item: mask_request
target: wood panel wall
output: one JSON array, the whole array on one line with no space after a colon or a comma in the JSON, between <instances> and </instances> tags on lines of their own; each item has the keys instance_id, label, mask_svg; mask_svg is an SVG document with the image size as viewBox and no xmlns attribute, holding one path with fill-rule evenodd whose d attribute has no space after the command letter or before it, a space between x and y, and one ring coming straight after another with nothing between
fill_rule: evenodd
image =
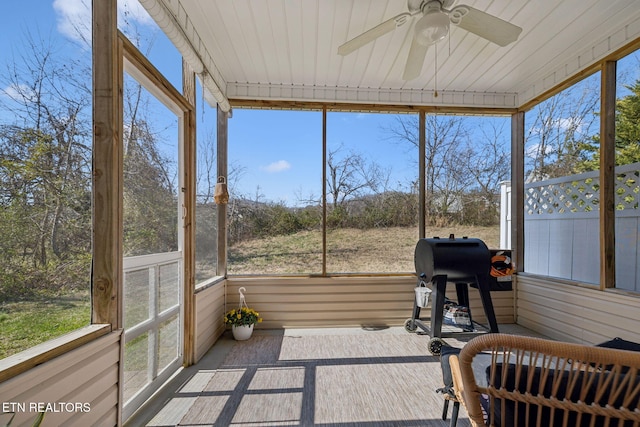
<instances>
[{"instance_id":1,"label":"wood panel wall","mask_svg":"<svg viewBox=\"0 0 640 427\"><path fill-rule=\"evenodd\" d=\"M517 323L551 338L564 341L591 344L595 344L618 337L640 343L640 297L621 291L610 290L602 291L596 286L581 286L555 281L551 278L525 275L518 275L516 297Z\"/></svg>"},{"instance_id":2,"label":"wood panel wall","mask_svg":"<svg viewBox=\"0 0 640 427\"><path fill-rule=\"evenodd\" d=\"M120 351L121 331L116 331L95 340L90 343L55 358L0 384L0 402L25 403L27 412L18 412L11 426L31 426L38 412L29 412L30 404L39 402L50 403L73 403L88 404L88 412L60 410L46 413L42 426L117 426L118 412L118 370Z\"/></svg>"},{"instance_id":3,"label":"wood panel wall","mask_svg":"<svg viewBox=\"0 0 640 427\"><path fill-rule=\"evenodd\" d=\"M196 292L195 297L195 361L200 360L213 345L224 331L225 326L223 322L225 303L225 281L220 282Z\"/></svg>"}]
</instances>

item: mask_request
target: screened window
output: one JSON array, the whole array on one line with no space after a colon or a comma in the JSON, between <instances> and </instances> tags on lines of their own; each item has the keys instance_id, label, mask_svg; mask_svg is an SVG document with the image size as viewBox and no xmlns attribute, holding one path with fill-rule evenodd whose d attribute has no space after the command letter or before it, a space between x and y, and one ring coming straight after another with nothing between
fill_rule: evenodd
<instances>
[{"instance_id":1,"label":"screened window","mask_svg":"<svg viewBox=\"0 0 640 427\"><path fill-rule=\"evenodd\" d=\"M229 274L340 274L413 273L415 245L419 237L420 205L419 182L422 174L426 184L425 204L427 236L479 237L491 248L500 248L500 184L510 177L510 130L508 117L428 115L426 123L425 171L420 170L418 116L408 114L327 112L325 148L322 143L323 123L321 113L281 111L236 110L229 124L229 184L231 199L228 206L229 244Z\"/></svg>"},{"instance_id":2,"label":"screened window","mask_svg":"<svg viewBox=\"0 0 640 427\"><path fill-rule=\"evenodd\" d=\"M482 239L490 249L509 248L510 242L500 242L501 227L506 228L506 224L500 222L501 208L501 184L510 178L510 119L506 117L476 116L470 115L427 115L425 121L425 207L426 237L447 237L452 234L457 237L466 237Z\"/></svg>"},{"instance_id":3,"label":"screened window","mask_svg":"<svg viewBox=\"0 0 640 427\"><path fill-rule=\"evenodd\" d=\"M235 110L228 126L229 140L228 155L229 161L228 184L230 199L227 206L228 218L228 274L309 274L322 272L322 210L321 206L322 184L322 114L318 112L288 111Z\"/></svg>"},{"instance_id":4,"label":"screened window","mask_svg":"<svg viewBox=\"0 0 640 427\"><path fill-rule=\"evenodd\" d=\"M636 51L617 62L616 111L616 204L615 208L616 218L615 226L616 230L615 238L616 246L616 287L627 290L640 291L640 273L637 268L640 252L639 236L640 218L639 202L640 194L640 124L638 120L640 116L640 53Z\"/></svg>"},{"instance_id":5,"label":"screened window","mask_svg":"<svg viewBox=\"0 0 640 427\"><path fill-rule=\"evenodd\" d=\"M73 25L77 16L83 16L87 24L92 21L89 7L71 11L61 6L55 9L32 1L4 3L0 42L0 217L0 273L0 359L90 324L91 205L91 44L85 27Z\"/></svg>"},{"instance_id":6,"label":"screened window","mask_svg":"<svg viewBox=\"0 0 640 427\"><path fill-rule=\"evenodd\" d=\"M600 72L581 81L541 103L525 114L525 197L524 210L525 230L524 267L526 272L551 276L595 284L599 284L599 144Z\"/></svg>"},{"instance_id":7,"label":"screened window","mask_svg":"<svg viewBox=\"0 0 640 427\"><path fill-rule=\"evenodd\" d=\"M196 252L196 286L220 274L217 270L218 249L217 245L218 209L213 198L218 176L217 171L217 110L213 108L200 96L196 96L197 125L196 170ZM202 94L202 88L197 78L196 95Z\"/></svg>"},{"instance_id":8,"label":"screened window","mask_svg":"<svg viewBox=\"0 0 640 427\"><path fill-rule=\"evenodd\" d=\"M182 88L182 56L173 44L148 13L138 0L118 1L118 28L144 55L162 74L175 88ZM86 24L90 32L90 18Z\"/></svg>"},{"instance_id":9,"label":"screened window","mask_svg":"<svg viewBox=\"0 0 640 427\"><path fill-rule=\"evenodd\" d=\"M418 235L418 149L417 139L396 137L396 133L408 126L417 130L415 116L389 114L341 113L335 112L327 115L327 159L326 166L327 216L327 273L365 273L412 272L414 268L413 254Z\"/></svg>"}]
</instances>

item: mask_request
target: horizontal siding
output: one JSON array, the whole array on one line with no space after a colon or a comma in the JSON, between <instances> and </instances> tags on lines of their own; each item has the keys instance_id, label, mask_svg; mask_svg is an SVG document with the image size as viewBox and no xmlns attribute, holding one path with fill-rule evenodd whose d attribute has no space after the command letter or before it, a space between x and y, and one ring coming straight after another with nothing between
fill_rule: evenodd
<instances>
[{"instance_id":1,"label":"horizontal siding","mask_svg":"<svg viewBox=\"0 0 640 427\"><path fill-rule=\"evenodd\" d=\"M75 425L80 426L113 426L117 424L118 384L118 373L121 331L109 334L27 371L0 384L0 401L23 403L27 405L27 413L18 413L11 426L31 426L34 418L37 414L28 412L28 407L31 402L58 403L86 403L90 405L90 412L48 412L45 416L43 426Z\"/></svg>"},{"instance_id":2,"label":"horizontal siding","mask_svg":"<svg viewBox=\"0 0 640 427\"><path fill-rule=\"evenodd\" d=\"M246 290L245 295L248 305L258 311L264 319L258 328L311 327L348 327L374 325L401 326L412 314L416 278L411 276L392 277L253 278L229 278L227 282L227 309L236 308L239 303L238 289L244 286ZM513 292L494 292L492 295L498 323L513 323ZM484 322L485 318L478 292L470 288L471 309L475 320ZM450 285L453 290L450 298L455 299L455 287ZM429 317L428 311L422 312L423 317Z\"/></svg>"},{"instance_id":3,"label":"horizontal siding","mask_svg":"<svg viewBox=\"0 0 640 427\"><path fill-rule=\"evenodd\" d=\"M222 281L195 293L195 299L196 321L195 340L195 358L196 362L202 358L224 331L224 325L223 320L225 304L225 282Z\"/></svg>"},{"instance_id":4,"label":"horizontal siding","mask_svg":"<svg viewBox=\"0 0 640 427\"><path fill-rule=\"evenodd\" d=\"M579 343L594 344L618 337L640 343L640 296L617 291L602 291L595 287L574 285L547 278L519 275L517 279L517 296L516 301L517 323L549 337L560 340Z\"/></svg>"},{"instance_id":5,"label":"horizontal siding","mask_svg":"<svg viewBox=\"0 0 640 427\"><path fill-rule=\"evenodd\" d=\"M491 293L492 302L498 325L503 324L511 324L515 323L514 310L514 295L513 291L496 291ZM469 288L470 307L473 318L473 320L482 323L487 323L486 318L481 300L477 289ZM455 301L456 297L454 287L449 287L454 290L447 289L447 296Z\"/></svg>"}]
</instances>

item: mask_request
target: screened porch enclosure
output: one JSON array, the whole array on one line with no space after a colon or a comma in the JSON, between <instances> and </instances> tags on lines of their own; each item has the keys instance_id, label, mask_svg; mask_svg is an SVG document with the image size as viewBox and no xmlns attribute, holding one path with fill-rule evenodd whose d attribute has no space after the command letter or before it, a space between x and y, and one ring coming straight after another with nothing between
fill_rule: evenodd
<instances>
[{"instance_id":1,"label":"screened porch enclosure","mask_svg":"<svg viewBox=\"0 0 640 427\"><path fill-rule=\"evenodd\" d=\"M637 177L633 120L615 121L632 115L638 74L621 73L619 69L636 70L640 45L640 11L633 1L563 0L548 5L519 0L498 4L469 0L470 6L523 28L514 44L499 46L452 24L446 40L429 47L421 73L414 80L402 78L417 18L407 15L408 22L348 55L338 55L338 45L407 10L413 1L227 1L139 0L148 22L179 51L172 72L134 45L135 38L118 24L119 1L99 0L89 5L92 19L91 235L90 324L0 361L0 402L86 402L92 411L47 413L45 425L136 425L140 412L154 408L157 423L262 423L372 425L383 423L446 425L438 413L420 411L419 395L411 395L412 406L402 399L403 388L431 392L437 363L423 348L429 338L399 330L411 314L416 283L412 252L419 237L468 235L470 217L492 220L485 238L493 249L511 249L516 269L512 290L492 294L498 324L508 331L550 337L557 340L594 344L619 336L640 343L636 209ZM248 303L264 317L251 343L257 362L244 354L242 344L230 341L222 315L239 305L239 288L245 288ZM592 126L561 116L537 126L563 93L587 80L596 98L572 103L582 108L571 117L588 117ZM191 382L163 408L147 398L172 376L187 374ZM142 87L151 100L147 128L130 126L131 90ZM371 387L353 412L335 393L354 384ZM510 180L508 230L499 229L499 183ZM136 148L152 156L158 147L170 161L155 169L134 156ZM334 328L339 332L325 349L318 338L298 338L308 332ZM214 186L222 181L229 187L229 203L213 203ZM485 322L480 297L472 290L470 307L476 321ZM394 395L384 395L382 374L395 373ZM389 401L400 411L390 414L370 408ZM222 363L203 366L222 345ZM33 414L17 413L15 424L28 425ZM419 385L408 371L427 367ZM577 216L572 226L559 225L568 211ZM359 342L344 334L353 330L368 337ZM294 188L287 194L276 192L286 186Z\"/></svg>"}]
</instances>

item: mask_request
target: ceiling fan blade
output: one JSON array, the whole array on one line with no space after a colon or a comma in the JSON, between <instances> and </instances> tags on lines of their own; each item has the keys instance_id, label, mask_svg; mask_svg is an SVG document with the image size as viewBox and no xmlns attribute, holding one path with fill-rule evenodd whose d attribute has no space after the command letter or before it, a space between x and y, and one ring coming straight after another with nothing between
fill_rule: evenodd
<instances>
[{"instance_id":1,"label":"ceiling fan blade","mask_svg":"<svg viewBox=\"0 0 640 427\"><path fill-rule=\"evenodd\" d=\"M370 29L339 46L338 50L338 54L344 56L354 51L377 38L390 32L396 28L401 26L407 22L408 17L410 17L412 13L405 12L394 17Z\"/></svg>"},{"instance_id":2,"label":"ceiling fan blade","mask_svg":"<svg viewBox=\"0 0 640 427\"><path fill-rule=\"evenodd\" d=\"M460 5L453 8L449 13L450 19L453 24L470 32L501 46L505 46L517 40L518 37L522 31L522 28L489 14L466 5Z\"/></svg>"},{"instance_id":3,"label":"ceiling fan blade","mask_svg":"<svg viewBox=\"0 0 640 427\"><path fill-rule=\"evenodd\" d=\"M417 37L414 36L411 44L407 60L403 74L403 80L407 81L414 79L420 75L421 73L425 58L428 47L427 45L423 45L417 42Z\"/></svg>"}]
</instances>

